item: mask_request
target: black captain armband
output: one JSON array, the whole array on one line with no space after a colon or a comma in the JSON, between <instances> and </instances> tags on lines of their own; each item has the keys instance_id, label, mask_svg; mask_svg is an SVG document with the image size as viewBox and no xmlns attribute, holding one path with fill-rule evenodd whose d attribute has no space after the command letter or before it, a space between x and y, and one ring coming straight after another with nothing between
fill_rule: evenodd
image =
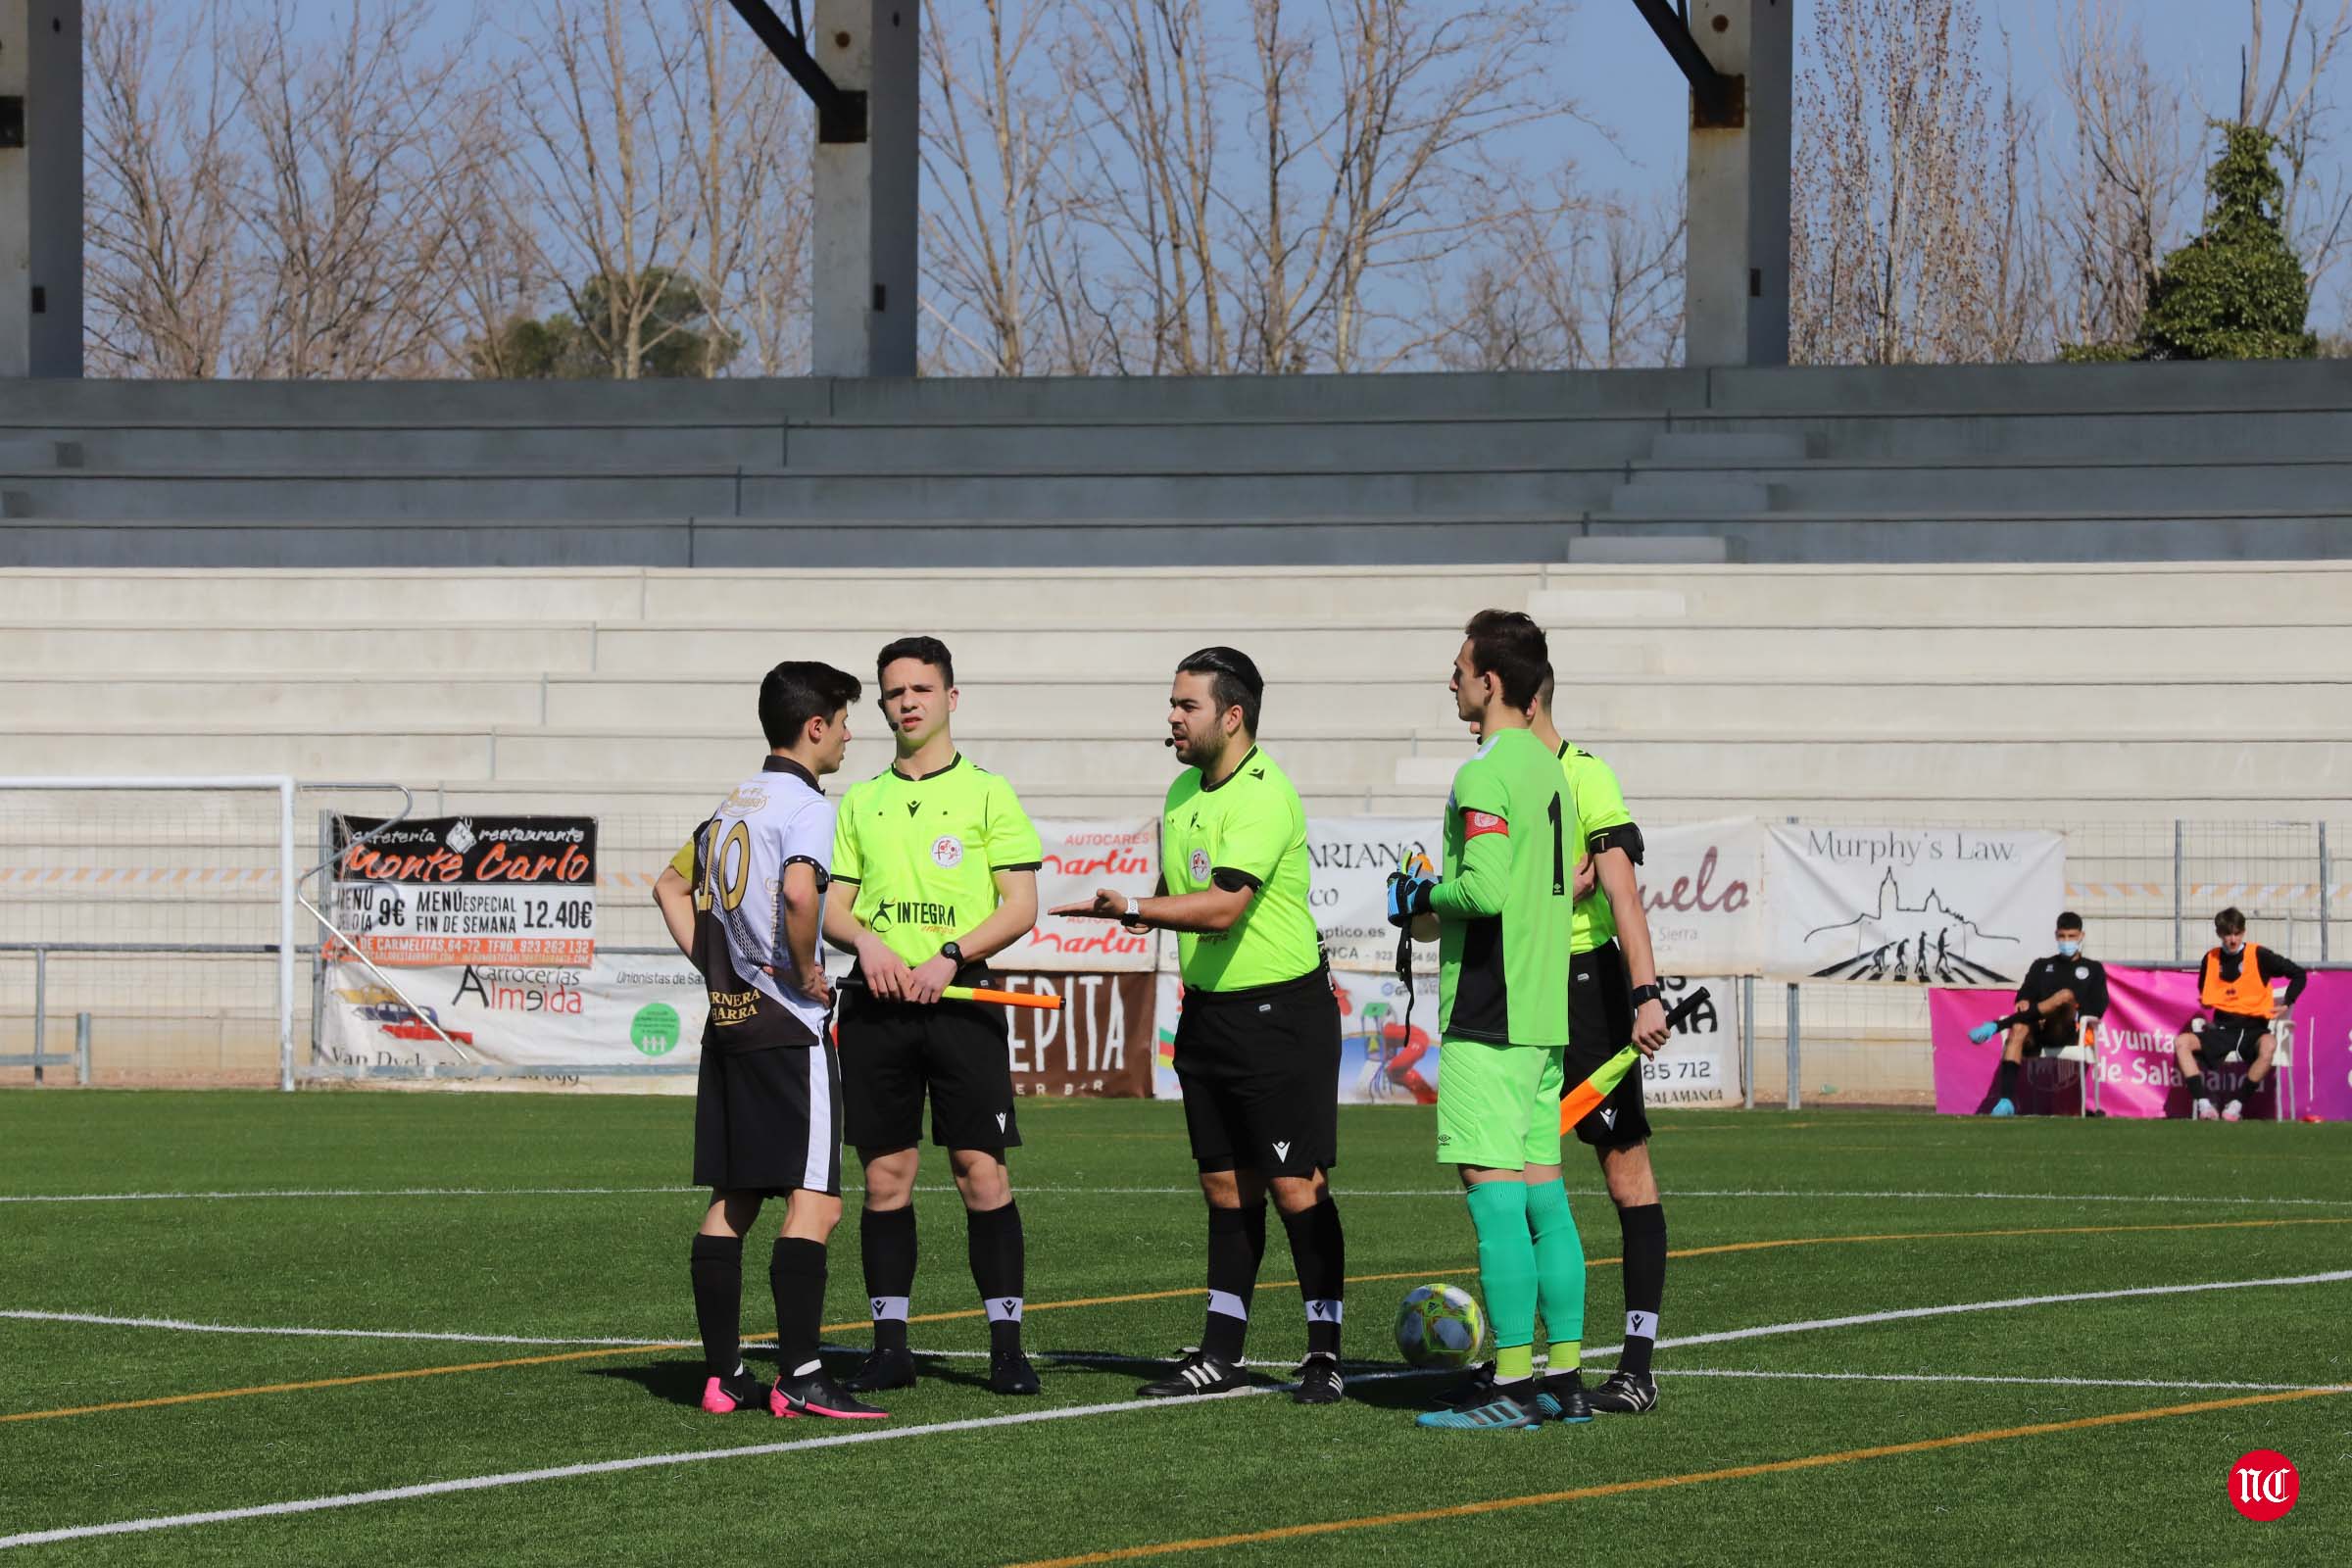
<instances>
[{"instance_id":1,"label":"black captain armband","mask_svg":"<svg viewBox=\"0 0 2352 1568\"><path fill-rule=\"evenodd\" d=\"M814 871L816 891L820 896L827 891L832 880L828 869L810 856L791 856L784 861L782 869L786 871L794 864L806 864Z\"/></svg>"},{"instance_id":2,"label":"black captain armband","mask_svg":"<svg viewBox=\"0 0 2352 1568\"><path fill-rule=\"evenodd\" d=\"M1227 893L1234 893L1247 890L1253 892L1261 887L1261 879L1250 873L1236 868L1219 866L1212 869L1210 879L1215 887Z\"/></svg>"},{"instance_id":3,"label":"black captain armband","mask_svg":"<svg viewBox=\"0 0 2352 1568\"><path fill-rule=\"evenodd\" d=\"M1642 832L1637 824L1628 822L1597 830L1588 836L1587 844L1588 852L1596 856L1611 849L1622 850L1636 866L1643 864L1644 847Z\"/></svg>"}]
</instances>

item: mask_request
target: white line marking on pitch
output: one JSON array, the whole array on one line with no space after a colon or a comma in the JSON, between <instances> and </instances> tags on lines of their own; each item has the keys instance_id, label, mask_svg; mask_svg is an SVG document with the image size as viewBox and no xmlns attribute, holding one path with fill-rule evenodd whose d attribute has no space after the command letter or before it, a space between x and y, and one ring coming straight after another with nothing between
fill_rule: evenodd
<instances>
[{"instance_id":1,"label":"white line marking on pitch","mask_svg":"<svg viewBox=\"0 0 2352 1568\"><path fill-rule=\"evenodd\" d=\"M58 1528L0 1537L0 1548L301 1513L713 1460L768 1455L799 1449L814 1449L1144 1410L1161 1410L1279 1392L1286 1384L1210 1395L1083 1405L751 1446L665 1453L442 1481L241 1507ZM1659 1349L1954 1313L1999 1310L2057 1303L2352 1281L2352 1269L2312 1275L2060 1294L1809 1320L1661 1340ZM1359 1375L1357 1383L1423 1375L1414 1370ZM1614 1355L1622 1346L1587 1349L1587 1356Z\"/></svg>"},{"instance_id":2,"label":"white line marking on pitch","mask_svg":"<svg viewBox=\"0 0 2352 1568\"><path fill-rule=\"evenodd\" d=\"M2333 1385L2243 1382L2222 1382L1978 1375L1887 1374L1673 1367L1656 1369L1660 1382L1687 1377L1701 1378L1989 1385L2035 1387L2126 1388L2193 1391L2287 1392L2337 1387Z\"/></svg>"},{"instance_id":3,"label":"white line marking on pitch","mask_svg":"<svg viewBox=\"0 0 2352 1568\"><path fill-rule=\"evenodd\" d=\"M17 1309L0 1310L0 1319L76 1324L226 1335L445 1342L526 1346L655 1347L669 1343L657 1340L613 1338L550 1338L449 1332L262 1326L209 1323L172 1319Z\"/></svg>"},{"instance_id":4,"label":"white line marking on pitch","mask_svg":"<svg viewBox=\"0 0 2352 1568\"><path fill-rule=\"evenodd\" d=\"M479 1188L475 1187L422 1187L396 1189L302 1189L0 1195L0 1204L281 1200L457 1198L564 1198L701 1195L705 1189L682 1187ZM1981 1191L1668 1190L1664 1195L1679 1200L1980 1200L2125 1204L2203 1204L2263 1207L2285 1206L2352 1207L2352 1200L2279 1196L2027 1193ZM1196 1197L1198 1187L1093 1187L1022 1186L1024 1196ZM1342 1199L1459 1199L1459 1188L1374 1190L1334 1189ZM947 1194L951 1187L924 1185L914 1190L928 1194Z\"/></svg>"}]
</instances>

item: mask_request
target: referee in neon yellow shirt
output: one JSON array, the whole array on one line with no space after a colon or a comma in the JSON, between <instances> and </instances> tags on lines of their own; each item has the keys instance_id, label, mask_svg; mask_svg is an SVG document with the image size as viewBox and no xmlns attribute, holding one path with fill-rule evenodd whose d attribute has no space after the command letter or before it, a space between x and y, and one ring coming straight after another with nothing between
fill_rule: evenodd
<instances>
[{"instance_id":1,"label":"referee in neon yellow shirt","mask_svg":"<svg viewBox=\"0 0 2352 1568\"><path fill-rule=\"evenodd\" d=\"M908 1386L916 1379L906 1326L917 1259L912 1191L919 1169L923 1104L929 1090L932 1142L949 1150L954 1179L966 1207L968 1263L991 1326L990 1390L1003 1395L1035 1395L1040 1384L1021 1348L1026 1241L1009 1181L1006 1152L1020 1144L1004 1025L989 1007L940 999L949 984L987 984L986 960L1020 940L1035 925L1041 842L1010 785L958 753L949 726L957 702L952 655L936 637L910 637L889 643L876 658L880 705L893 729L898 758L889 769L847 790L839 808L824 920L825 938L858 959L838 1021L846 1139L864 1164L861 1254L874 1330L874 1350L843 1387L859 1394Z\"/></svg>"},{"instance_id":2,"label":"referee in neon yellow shirt","mask_svg":"<svg viewBox=\"0 0 2352 1568\"><path fill-rule=\"evenodd\" d=\"M1265 1249L1265 1199L1270 1191L1284 1223L1304 1299L1308 1348L1292 1396L1298 1403L1329 1404L1344 1396L1339 1355L1345 1290L1344 1235L1326 1174L1335 1162L1342 1021L1311 909L1305 816L1297 790L1256 740L1264 684L1253 662L1236 649L1210 646L1180 662L1170 689L1169 740L1184 767L1165 797L1160 891L1146 900L1102 888L1090 903L1057 907L1055 914L1121 918L1132 928L1177 931L1184 999L1173 1050L1191 1144L1208 1208L1207 1313L1200 1347L1140 1394L1157 1397L1213 1393L1249 1385L1241 1363L1253 1289Z\"/></svg>"}]
</instances>

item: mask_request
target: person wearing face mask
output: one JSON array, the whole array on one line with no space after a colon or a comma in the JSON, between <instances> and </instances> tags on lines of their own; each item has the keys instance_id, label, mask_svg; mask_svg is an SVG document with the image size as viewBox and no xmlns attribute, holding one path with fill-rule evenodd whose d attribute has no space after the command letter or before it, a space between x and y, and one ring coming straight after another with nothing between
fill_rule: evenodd
<instances>
[{"instance_id":1,"label":"person wearing face mask","mask_svg":"<svg viewBox=\"0 0 2352 1568\"><path fill-rule=\"evenodd\" d=\"M2057 953L2034 963L2020 984L2012 1012L2004 1018L1984 1023L1971 1030L1970 1038L1982 1045L2006 1030L2006 1038L1989 1115L2015 1116L2016 1084L2027 1052L2055 1052L2080 1043L2085 1022L2104 1016L2108 1004L2107 976L2101 962L2082 956L2083 925L2080 914L2070 910L2059 914L2055 930Z\"/></svg>"},{"instance_id":2,"label":"person wearing face mask","mask_svg":"<svg viewBox=\"0 0 2352 1568\"><path fill-rule=\"evenodd\" d=\"M2308 972L2290 958L2245 940L2246 917L2233 906L2218 912L2214 925L2221 944L2207 953L2200 968L2200 1003L2210 1016L2196 1016L2175 1042L2177 1059L2190 1092L2193 1119L2236 1121L2270 1073L2277 1044L2271 1024L2280 1004L2291 1008L2308 982ZM2242 1086L2217 1113L2212 1097L2218 1063L2231 1055L2246 1064ZM2274 999L2272 985L2284 981L2284 998Z\"/></svg>"}]
</instances>

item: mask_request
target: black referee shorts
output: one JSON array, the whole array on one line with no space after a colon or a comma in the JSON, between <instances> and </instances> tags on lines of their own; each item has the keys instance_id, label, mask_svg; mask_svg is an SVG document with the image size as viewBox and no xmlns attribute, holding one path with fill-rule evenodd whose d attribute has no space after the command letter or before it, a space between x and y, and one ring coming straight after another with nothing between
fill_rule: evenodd
<instances>
[{"instance_id":1,"label":"black referee shorts","mask_svg":"<svg viewBox=\"0 0 2352 1568\"><path fill-rule=\"evenodd\" d=\"M1573 956L1570 965L1570 1044L1564 1055L1563 1090L1571 1090L1633 1041L1634 1021L1630 976L1622 952L1613 940L1588 953ZM1604 1101L1576 1125L1577 1139L1598 1150L1633 1148L1650 1137L1642 1091L1643 1074L1638 1062Z\"/></svg>"},{"instance_id":2,"label":"black referee shorts","mask_svg":"<svg viewBox=\"0 0 2352 1568\"><path fill-rule=\"evenodd\" d=\"M1305 1177L1336 1165L1341 1019L1328 972L1320 968L1296 980L1227 992L1185 991L1172 1051L1193 1154L1202 1173L1248 1168L1263 1176Z\"/></svg>"},{"instance_id":3,"label":"black referee shorts","mask_svg":"<svg viewBox=\"0 0 2352 1568\"><path fill-rule=\"evenodd\" d=\"M993 1009L971 1003L946 1002L925 1005L878 1000L861 989L845 989L839 1014L839 1042L845 1082L847 1143L860 1151L886 1152L919 1144L926 1090L930 1099L932 1143L938 1147L1001 1152L1020 1146L1004 1024ZM977 973L957 976L958 984L986 984L989 976Z\"/></svg>"},{"instance_id":4,"label":"black referee shorts","mask_svg":"<svg viewBox=\"0 0 2352 1568\"><path fill-rule=\"evenodd\" d=\"M842 1135L841 1073L835 1051L823 1043L808 1047L781 1046L738 1052L705 1048L698 1083L693 1182L700 1187L773 1196L799 1189L839 1196Z\"/></svg>"}]
</instances>

